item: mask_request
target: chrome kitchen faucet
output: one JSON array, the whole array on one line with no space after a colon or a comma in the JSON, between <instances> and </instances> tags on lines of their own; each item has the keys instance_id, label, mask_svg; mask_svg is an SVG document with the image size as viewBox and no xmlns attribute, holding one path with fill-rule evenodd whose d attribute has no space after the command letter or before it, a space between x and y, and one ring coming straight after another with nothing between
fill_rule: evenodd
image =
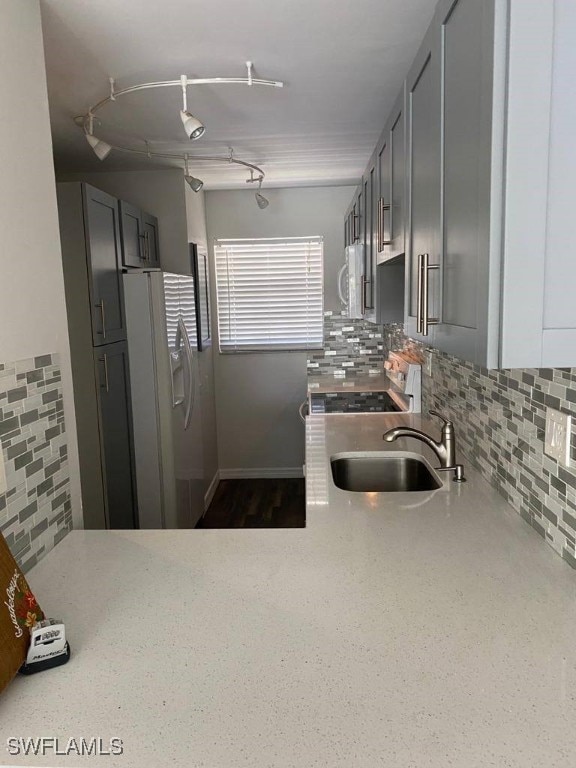
<instances>
[{"instance_id":1,"label":"chrome kitchen faucet","mask_svg":"<svg viewBox=\"0 0 576 768\"><path fill-rule=\"evenodd\" d=\"M439 471L454 471L453 481L458 482L465 482L463 464L456 464L455 437L453 422L434 410L429 410L430 415L440 418L443 422L440 441L438 442L425 433L417 429L409 427L399 427L391 429L383 435L383 439L388 442L392 442L401 437L411 437L427 444L436 454L440 462Z\"/></svg>"}]
</instances>

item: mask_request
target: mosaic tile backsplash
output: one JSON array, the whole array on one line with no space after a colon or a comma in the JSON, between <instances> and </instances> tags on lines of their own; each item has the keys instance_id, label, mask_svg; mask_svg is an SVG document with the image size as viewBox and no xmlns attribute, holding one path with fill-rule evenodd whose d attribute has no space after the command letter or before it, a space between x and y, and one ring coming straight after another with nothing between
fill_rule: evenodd
<instances>
[{"instance_id":1,"label":"mosaic tile backsplash","mask_svg":"<svg viewBox=\"0 0 576 768\"><path fill-rule=\"evenodd\" d=\"M57 355L44 355L39 357L0 365L0 443L6 471L7 492L0 495L0 529L17 561L24 571L28 570L72 529L72 514L70 497L68 460L60 367Z\"/></svg>"},{"instance_id":2,"label":"mosaic tile backsplash","mask_svg":"<svg viewBox=\"0 0 576 768\"><path fill-rule=\"evenodd\" d=\"M434 349L433 354L432 377L422 371L422 410L436 409L455 420L459 451L537 532L571 567L576 568L576 369L535 369L490 371ZM327 312L324 319L325 349L311 354L308 360L308 375L351 376L379 372L389 351L407 350L422 356L426 347L405 336L401 324L378 326L359 320L349 320L338 313ZM566 469L544 453L545 419L547 406L574 416L571 449L572 468Z\"/></svg>"},{"instance_id":3,"label":"mosaic tile backsplash","mask_svg":"<svg viewBox=\"0 0 576 768\"><path fill-rule=\"evenodd\" d=\"M342 313L327 311L324 315L324 349L309 352L307 364L308 375L354 376L381 373L384 359L384 344L382 327L362 320L351 320L343 316Z\"/></svg>"},{"instance_id":4,"label":"mosaic tile backsplash","mask_svg":"<svg viewBox=\"0 0 576 768\"><path fill-rule=\"evenodd\" d=\"M514 508L572 567L576 568L576 433L572 433L571 456L574 466L566 470L543 452L546 408L551 407L576 417L576 369L540 369L488 370L433 349L432 377L428 377L423 368L423 410L435 409L454 418L459 449L465 456ZM425 350L422 346L404 336L401 325L384 326L384 347L397 351L407 348Z\"/></svg>"}]
</instances>

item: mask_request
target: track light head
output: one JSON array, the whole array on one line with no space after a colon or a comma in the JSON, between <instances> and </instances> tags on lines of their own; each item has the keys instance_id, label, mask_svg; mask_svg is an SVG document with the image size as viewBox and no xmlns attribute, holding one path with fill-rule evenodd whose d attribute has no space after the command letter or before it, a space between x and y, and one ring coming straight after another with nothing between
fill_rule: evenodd
<instances>
[{"instance_id":1,"label":"track light head","mask_svg":"<svg viewBox=\"0 0 576 768\"><path fill-rule=\"evenodd\" d=\"M259 192L258 191L255 195L256 200L257 204L260 209L264 209L269 206L269 201Z\"/></svg>"},{"instance_id":2,"label":"track light head","mask_svg":"<svg viewBox=\"0 0 576 768\"><path fill-rule=\"evenodd\" d=\"M86 139L89 144L100 161L103 161L108 156L112 149L110 145L103 141L99 139L90 133L86 133Z\"/></svg>"},{"instance_id":3,"label":"track light head","mask_svg":"<svg viewBox=\"0 0 576 768\"><path fill-rule=\"evenodd\" d=\"M262 174L258 179L258 190L255 195L255 197L257 204L260 209L264 209L268 207L269 203L268 199L264 197L261 193L261 189L263 178ZM256 179L253 180L256 181Z\"/></svg>"},{"instance_id":4,"label":"track light head","mask_svg":"<svg viewBox=\"0 0 576 768\"><path fill-rule=\"evenodd\" d=\"M200 121L187 110L180 110L180 116L186 133L191 140L198 140L205 132L205 127Z\"/></svg>"},{"instance_id":5,"label":"track light head","mask_svg":"<svg viewBox=\"0 0 576 768\"><path fill-rule=\"evenodd\" d=\"M196 194L198 192L202 189L204 182L201 180L188 174L185 174L185 180L191 188Z\"/></svg>"}]
</instances>

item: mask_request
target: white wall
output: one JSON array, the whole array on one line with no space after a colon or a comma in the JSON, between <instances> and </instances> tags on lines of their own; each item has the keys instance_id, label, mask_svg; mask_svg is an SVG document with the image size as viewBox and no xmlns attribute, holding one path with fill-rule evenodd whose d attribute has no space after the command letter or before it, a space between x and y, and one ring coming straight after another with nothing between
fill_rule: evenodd
<instances>
[{"instance_id":1,"label":"white wall","mask_svg":"<svg viewBox=\"0 0 576 768\"><path fill-rule=\"evenodd\" d=\"M0 31L0 100L3 116L0 122L1 169L0 174L0 237L2 244L0 252L0 362L20 360L47 353L58 353L61 361L71 483L71 498L75 528L82 526L75 418L55 187L40 12L37 0L2 0Z\"/></svg>"},{"instance_id":2,"label":"white wall","mask_svg":"<svg viewBox=\"0 0 576 768\"><path fill-rule=\"evenodd\" d=\"M220 355L215 337L214 363L217 417L218 453L221 473L248 472L263 476L268 472L275 474L275 470L300 471L304 460L304 429L298 415L298 407L306 396L306 352L294 352ZM324 239L325 283L325 309L339 309L336 285L336 273L343 262L343 228L344 214L353 194L353 187L324 187L316 188L264 189L264 193L271 203L265 210L257 208L253 190L206 192L206 214L211 258L214 326L216 332L216 305L212 242L217 238L268 237L322 235Z\"/></svg>"}]
</instances>

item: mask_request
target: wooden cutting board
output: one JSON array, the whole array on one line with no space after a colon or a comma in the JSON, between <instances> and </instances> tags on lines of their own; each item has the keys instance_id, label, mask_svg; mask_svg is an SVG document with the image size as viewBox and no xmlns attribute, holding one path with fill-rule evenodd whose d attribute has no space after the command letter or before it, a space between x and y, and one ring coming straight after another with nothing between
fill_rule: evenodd
<instances>
[{"instance_id":1,"label":"wooden cutting board","mask_svg":"<svg viewBox=\"0 0 576 768\"><path fill-rule=\"evenodd\" d=\"M30 641L30 629L36 622L43 619L44 615L31 591L25 578L14 559L2 534L0 534L0 692L4 689L16 674L26 658Z\"/></svg>"}]
</instances>

